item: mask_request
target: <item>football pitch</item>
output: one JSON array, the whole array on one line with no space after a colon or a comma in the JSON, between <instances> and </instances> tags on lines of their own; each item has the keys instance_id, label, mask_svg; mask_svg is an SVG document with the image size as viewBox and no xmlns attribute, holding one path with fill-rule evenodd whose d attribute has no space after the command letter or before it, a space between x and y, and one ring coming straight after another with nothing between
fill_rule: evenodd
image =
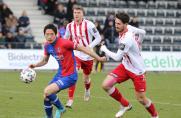
<instances>
[{"instance_id":1,"label":"football pitch","mask_svg":"<svg viewBox=\"0 0 181 118\"><path fill-rule=\"evenodd\" d=\"M43 92L44 88L53 76L56 73L52 71L44 72L37 71L37 78L33 83L29 84L22 83L19 79L19 71L0 71L0 118L43 118L44 114L43 105ZM77 85L73 107L72 109L67 109L66 113L61 118L114 118L115 113L119 110L119 104L111 98L102 90L101 85L102 81L106 76L107 72L103 72L101 73L93 73L91 76L92 82L91 95L91 99L88 103L83 101L84 89L82 77L82 74L79 74L79 79ZM160 118L181 118L181 73L177 72L166 72L156 73L152 72L147 74L147 96L154 102L159 113ZM150 118L148 112L135 100L133 84L130 80L117 86L123 94L133 105L133 109L125 114L123 118ZM61 100L64 105L67 100L67 90L62 90L58 95Z\"/></svg>"}]
</instances>

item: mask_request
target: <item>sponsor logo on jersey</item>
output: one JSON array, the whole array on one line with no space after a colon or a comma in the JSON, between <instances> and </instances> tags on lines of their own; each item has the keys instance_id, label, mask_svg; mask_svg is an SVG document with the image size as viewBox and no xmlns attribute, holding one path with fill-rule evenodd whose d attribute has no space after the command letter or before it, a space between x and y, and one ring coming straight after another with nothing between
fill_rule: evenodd
<instances>
[{"instance_id":1,"label":"sponsor logo on jersey","mask_svg":"<svg viewBox=\"0 0 181 118\"><path fill-rule=\"evenodd\" d=\"M95 34L97 31L97 30L98 29L94 28L92 29Z\"/></svg>"},{"instance_id":2,"label":"sponsor logo on jersey","mask_svg":"<svg viewBox=\"0 0 181 118\"><path fill-rule=\"evenodd\" d=\"M121 43L120 42L119 48L120 50L124 50L125 48L125 44Z\"/></svg>"}]
</instances>

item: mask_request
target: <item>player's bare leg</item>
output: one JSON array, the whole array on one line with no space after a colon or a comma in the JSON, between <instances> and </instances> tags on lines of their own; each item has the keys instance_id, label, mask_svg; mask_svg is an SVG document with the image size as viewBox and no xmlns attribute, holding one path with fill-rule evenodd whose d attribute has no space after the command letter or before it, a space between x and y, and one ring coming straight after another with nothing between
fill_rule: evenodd
<instances>
[{"instance_id":1,"label":"player's bare leg","mask_svg":"<svg viewBox=\"0 0 181 118\"><path fill-rule=\"evenodd\" d=\"M89 76L90 75L83 74L84 81L85 89L84 97L84 101L89 101L90 99L90 90L91 80Z\"/></svg>"},{"instance_id":2,"label":"player's bare leg","mask_svg":"<svg viewBox=\"0 0 181 118\"><path fill-rule=\"evenodd\" d=\"M48 99L46 97L50 95L58 92L59 90L59 86L58 88L57 84L53 83L49 85L44 89L44 99Z\"/></svg>"},{"instance_id":3,"label":"player's bare leg","mask_svg":"<svg viewBox=\"0 0 181 118\"><path fill-rule=\"evenodd\" d=\"M151 100L146 97L145 92L136 92L138 91L135 92L137 100L143 105L144 105L147 110L151 115L151 118L158 118L158 114L156 110L154 105Z\"/></svg>"},{"instance_id":4,"label":"player's bare leg","mask_svg":"<svg viewBox=\"0 0 181 118\"><path fill-rule=\"evenodd\" d=\"M115 89L114 85L117 83L116 79L113 79L115 78L109 75L107 77L103 82L102 87L111 97L119 102L121 107L119 111L116 113L115 117L118 118L122 117L126 111L130 110L132 107L132 106L122 95L116 87Z\"/></svg>"}]
</instances>

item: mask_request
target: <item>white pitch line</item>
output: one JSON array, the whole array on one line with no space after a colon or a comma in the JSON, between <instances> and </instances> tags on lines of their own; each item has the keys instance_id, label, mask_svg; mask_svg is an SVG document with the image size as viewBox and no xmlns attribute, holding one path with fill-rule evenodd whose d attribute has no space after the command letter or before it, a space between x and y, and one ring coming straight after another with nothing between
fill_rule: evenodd
<instances>
[{"instance_id":1,"label":"white pitch line","mask_svg":"<svg viewBox=\"0 0 181 118\"><path fill-rule=\"evenodd\" d=\"M181 107L181 104L177 104L166 102L153 101L155 102L153 103L164 105L168 105ZM90 96L92 97L100 99L110 100L110 98L103 97L97 96ZM132 100L134 99L128 101L135 102L139 102L136 100Z\"/></svg>"},{"instance_id":2,"label":"white pitch line","mask_svg":"<svg viewBox=\"0 0 181 118\"><path fill-rule=\"evenodd\" d=\"M4 92L4 93L8 93L23 94L41 94L41 95L44 93L36 93L28 92L18 91L8 90L4 90L0 89L1 93ZM154 103L163 105L167 105L181 107L181 104L177 104L168 102L164 102L154 101ZM91 95L92 98L101 99L107 100L111 100L111 98L109 97L93 96ZM74 96L77 98L84 98L81 96ZM137 102L137 100L132 100L134 99L128 101L134 102ZM66 97L67 99L67 95L61 95L62 97Z\"/></svg>"}]
</instances>

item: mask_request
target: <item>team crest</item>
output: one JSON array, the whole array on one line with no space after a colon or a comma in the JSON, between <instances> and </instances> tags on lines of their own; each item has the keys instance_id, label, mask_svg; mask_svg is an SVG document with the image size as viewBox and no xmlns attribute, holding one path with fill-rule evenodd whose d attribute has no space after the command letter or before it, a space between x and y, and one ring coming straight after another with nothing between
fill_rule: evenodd
<instances>
[{"instance_id":1,"label":"team crest","mask_svg":"<svg viewBox=\"0 0 181 118\"><path fill-rule=\"evenodd\" d=\"M58 47L56 51L58 52L56 53L60 53L61 51L62 50Z\"/></svg>"}]
</instances>

